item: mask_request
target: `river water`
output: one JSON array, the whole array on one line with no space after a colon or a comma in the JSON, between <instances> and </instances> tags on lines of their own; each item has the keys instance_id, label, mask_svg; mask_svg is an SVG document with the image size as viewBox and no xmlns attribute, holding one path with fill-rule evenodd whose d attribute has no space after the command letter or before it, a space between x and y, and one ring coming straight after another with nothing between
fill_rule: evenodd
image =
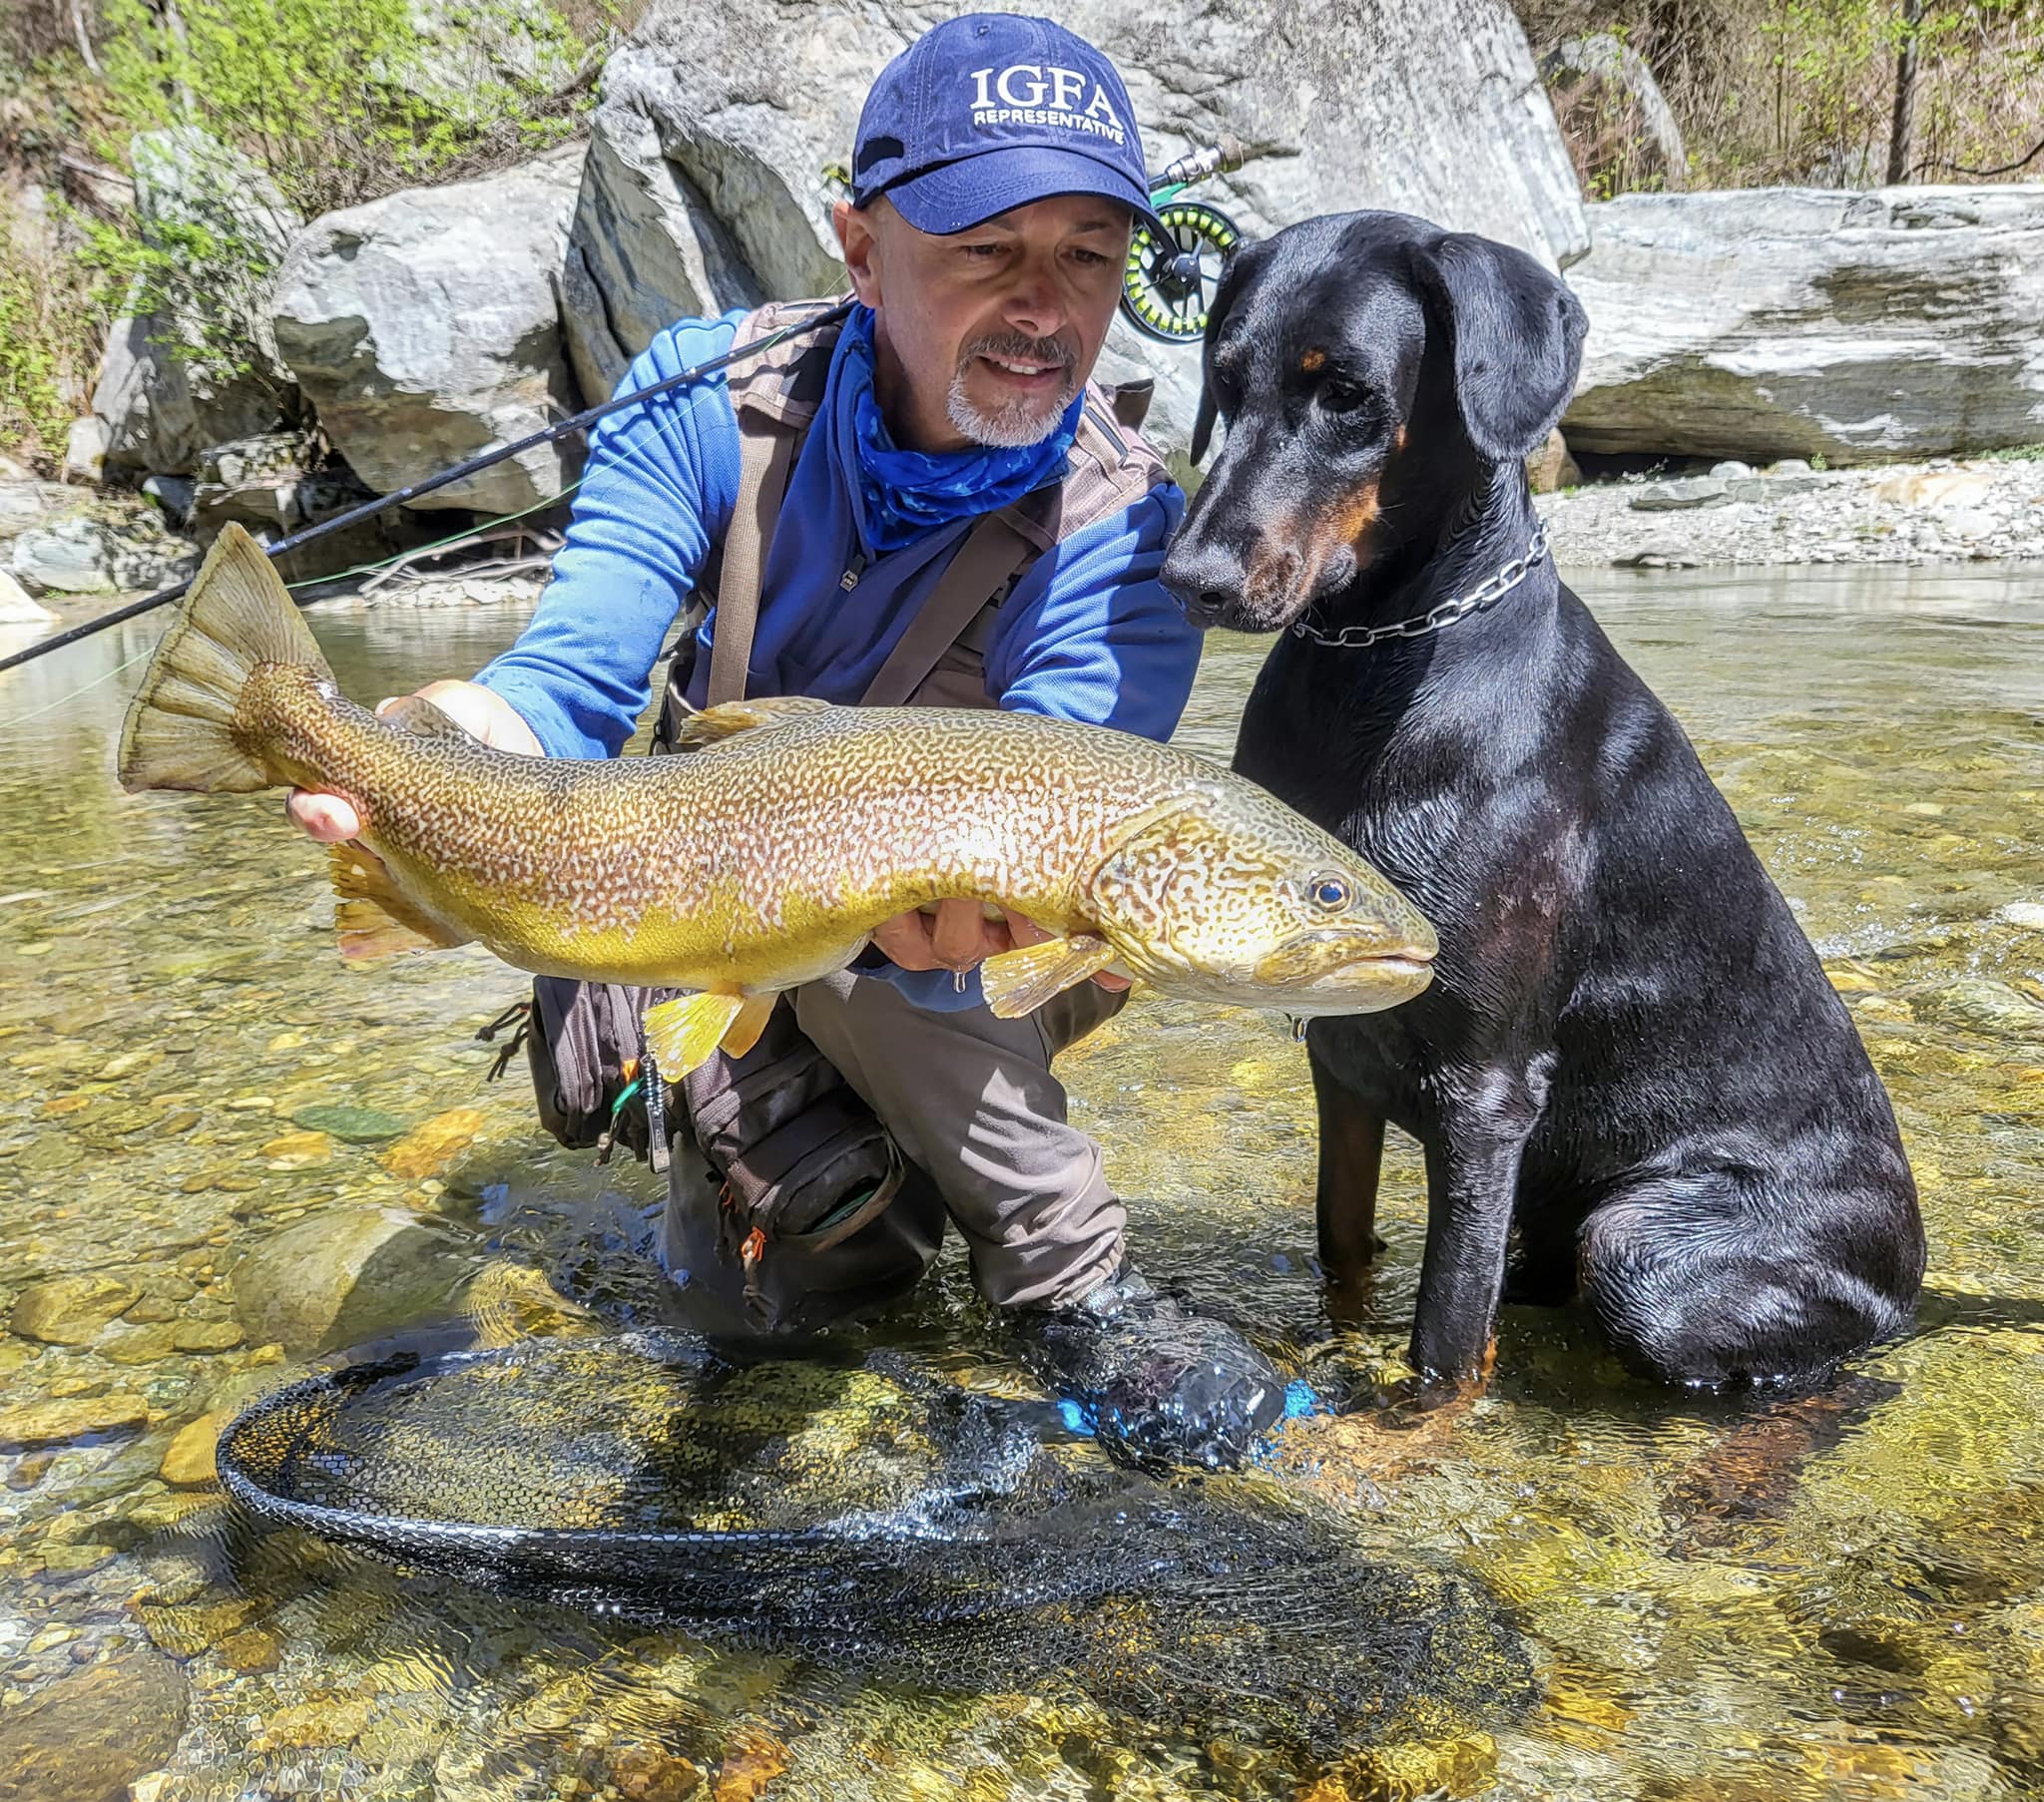
<instances>
[{"instance_id":1,"label":"river water","mask_svg":"<svg viewBox=\"0 0 2044 1802\"><path fill-rule=\"evenodd\" d=\"M520 1068L494 1086L476 1032L523 984L475 950L349 972L333 952L321 855L279 824L277 797L124 796L111 776L122 711L156 628L139 622L0 679L0 1797L1095 1797L2014 1798L2044 1791L2044 603L2036 579L1966 569L1583 576L1578 588L1686 725L1824 959L1892 1094L1921 1189L1932 1252L1920 1327L1812 1399L1705 1402L1629 1380L1573 1314L1508 1309L1488 1393L1414 1425L1362 1415L1291 1423L1271 1475L1369 1555L1444 1561L1489 1585L1529 1644L1542 1697L1528 1714L1314 1768L1252 1738L1134 1724L1015 1673L1001 1693L938 1696L531 1607L230 1532L205 1477L212 1417L301 1371L317 1350L452 1317L486 1342L658 1313L659 1291L629 1249L655 1190L639 1167L596 1169L538 1133ZM1374 1329L1331 1332L1311 1272L1312 1114L1303 1058L1279 1019L1141 1000L1062 1066L1132 1210L1137 1256L1332 1390L1395 1371L1423 1245L1423 1201L1411 1146L1388 1156ZM311 618L348 691L366 699L474 667L517 632L515 613L316 610ZM1022 1390L953 1250L890 1327L984 1385ZM1224 758L1262 646L1215 639L1182 739Z\"/></svg>"}]
</instances>

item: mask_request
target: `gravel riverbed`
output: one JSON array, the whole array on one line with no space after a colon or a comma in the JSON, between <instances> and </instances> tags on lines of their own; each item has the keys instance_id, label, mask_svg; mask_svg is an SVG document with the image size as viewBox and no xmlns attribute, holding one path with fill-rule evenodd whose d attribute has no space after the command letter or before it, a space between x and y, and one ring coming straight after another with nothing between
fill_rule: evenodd
<instances>
[{"instance_id":1,"label":"gravel riverbed","mask_svg":"<svg viewBox=\"0 0 2044 1802\"><path fill-rule=\"evenodd\" d=\"M1821 472L1788 462L1758 473L1740 464L1721 464L1709 475L1599 482L1539 497L1537 507L1549 526L1553 554L1558 565L1678 568L1741 564L1788 565L1863 563L1919 565L1967 562L2044 561L2044 458L2009 457Z\"/></svg>"}]
</instances>

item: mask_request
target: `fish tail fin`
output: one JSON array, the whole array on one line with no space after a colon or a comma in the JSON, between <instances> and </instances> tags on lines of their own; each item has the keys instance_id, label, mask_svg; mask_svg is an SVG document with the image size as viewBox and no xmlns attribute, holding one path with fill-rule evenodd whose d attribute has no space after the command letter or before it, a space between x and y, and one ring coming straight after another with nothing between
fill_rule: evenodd
<instances>
[{"instance_id":1,"label":"fish tail fin","mask_svg":"<svg viewBox=\"0 0 2044 1802\"><path fill-rule=\"evenodd\" d=\"M130 791L164 787L204 792L253 792L285 781L266 761L240 713L243 690L259 665L277 664L303 667L330 680L326 661L263 550L240 525L230 524L220 534L154 655L124 724L118 767L121 784Z\"/></svg>"}]
</instances>

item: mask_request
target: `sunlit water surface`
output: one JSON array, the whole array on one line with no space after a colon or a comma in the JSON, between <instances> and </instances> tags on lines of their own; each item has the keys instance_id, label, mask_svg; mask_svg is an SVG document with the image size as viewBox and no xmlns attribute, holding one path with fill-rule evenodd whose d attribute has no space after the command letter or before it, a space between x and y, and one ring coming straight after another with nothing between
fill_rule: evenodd
<instances>
[{"instance_id":1,"label":"sunlit water surface","mask_svg":"<svg viewBox=\"0 0 2044 1802\"><path fill-rule=\"evenodd\" d=\"M485 1086L493 1051L472 1036L523 984L473 950L349 973L334 955L321 856L279 823L279 798L125 797L111 776L120 718L156 626L143 621L0 679L0 1308L47 1279L74 1275L72 1344L0 1335L0 1794L140 1797L880 1796L1473 1795L1610 1798L2018 1797L2044 1788L2044 610L2034 577L1837 571L1583 579L1585 598L1685 723L1823 957L1892 1093L1922 1191L1932 1254L1920 1329L1812 1400L1717 1404L1628 1380L1578 1317L1510 1309L1488 1394L1416 1424L1361 1415L1289 1426L1277 1469L1311 1508L1339 1512L1367 1554L1445 1558L1491 1585L1533 1647L1544 1700L1517 1724L1314 1772L1277 1747L1132 1725L1014 1677L1009 1692L961 1700L493 1600L448 1583L233 1538L180 1430L305 1368L262 1336L370 1334L451 1318L486 1340L556 1327L578 1305L612 1321L658 1317L661 1291L630 1252L656 1190L641 1167L598 1169L539 1134L521 1070ZM1321 1314L1311 1257L1312 1119L1303 1057L1279 1019L1143 1000L1063 1063L1079 1118L1105 1141L1145 1267L1237 1320L1330 1391L1395 1370L1423 1243L1418 1161L1402 1143L1389 1156L1375 1331L1334 1334ZM510 613L325 612L312 618L348 692L367 698L474 667L517 632ZM237 1260L275 1233L368 1205L419 1227L332 1313L236 1290ZM880 1328L988 1384L1020 1387L953 1249L917 1299ZM1261 644L1214 640L1182 739L1225 758Z\"/></svg>"}]
</instances>

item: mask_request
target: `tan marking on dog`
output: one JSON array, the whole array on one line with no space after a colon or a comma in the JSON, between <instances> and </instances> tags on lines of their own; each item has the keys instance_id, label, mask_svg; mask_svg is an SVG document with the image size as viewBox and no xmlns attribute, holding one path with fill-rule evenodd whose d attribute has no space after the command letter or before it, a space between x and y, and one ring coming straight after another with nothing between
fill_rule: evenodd
<instances>
[{"instance_id":1,"label":"tan marking on dog","mask_svg":"<svg viewBox=\"0 0 2044 1802\"><path fill-rule=\"evenodd\" d=\"M1300 359L1300 369L1307 373L1314 373L1321 369L1326 361L1326 354L1323 349L1314 348L1306 351Z\"/></svg>"}]
</instances>

